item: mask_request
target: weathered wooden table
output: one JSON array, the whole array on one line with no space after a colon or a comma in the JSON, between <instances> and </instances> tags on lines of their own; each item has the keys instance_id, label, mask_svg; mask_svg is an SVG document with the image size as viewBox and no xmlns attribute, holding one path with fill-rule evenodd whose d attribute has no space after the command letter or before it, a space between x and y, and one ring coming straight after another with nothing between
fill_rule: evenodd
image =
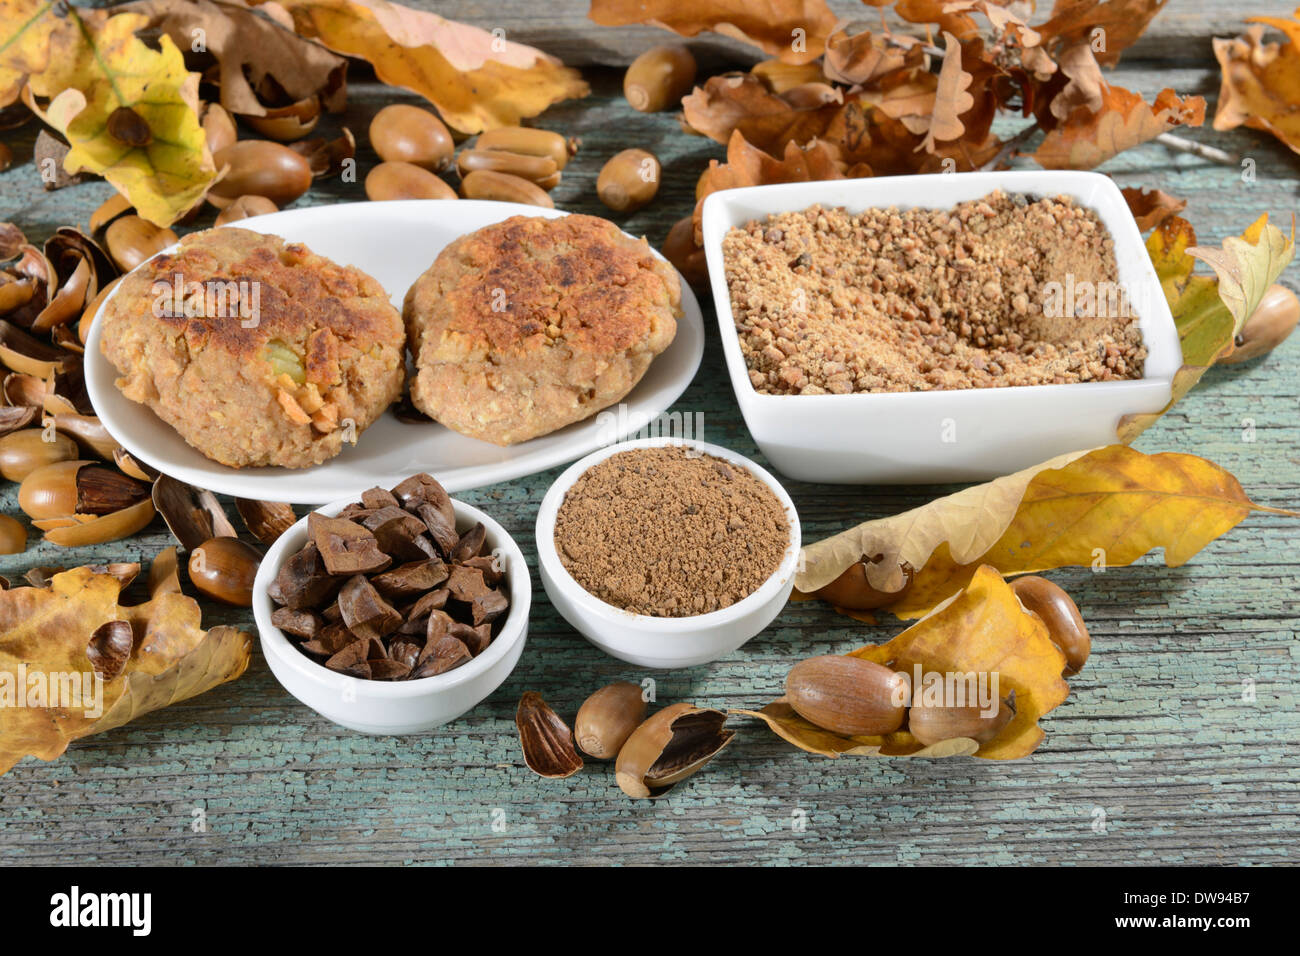
<instances>
[{"instance_id":1,"label":"weathered wooden table","mask_svg":"<svg viewBox=\"0 0 1300 956\"><path fill-rule=\"evenodd\" d=\"M513 677L477 709L431 737L385 739L343 732L286 695L257 651L243 679L75 746L56 763L25 760L0 781L0 860L27 863L322 863L473 862L662 863L1275 863L1300 861L1300 737L1296 522L1257 514L1182 569L1168 570L1154 554L1135 568L1054 573L1076 597L1092 629L1095 654L1065 703L1044 722L1049 738L1032 757L1018 762L821 759L796 751L751 721L721 758L664 801L632 803L615 788L611 768L596 763L568 781L544 781L523 768L512 719L520 693L533 688L569 715L591 690L610 680L647 676L596 651L558 617L538 588L527 649ZM1259 503L1300 505L1300 340L1298 336L1265 360L1209 374L1198 390L1138 441L1140 449L1196 452L1232 470ZM561 208L601 214L593 183L604 158L629 145L653 149L665 163L665 184L655 203L621 223L657 244L691 207L696 176L720 146L682 134L671 114L637 115L620 99L618 71L591 68L594 96L550 110L539 124L583 136L583 147L554 197ZM1239 232L1262 210L1286 220L1298 203L1300 159L1259 133L1216 134L1207 127L1189 135L1255 159L1257 178L1153 145L1126 152L1104 168L1123 184L1159 187L1190 200L1187 214L1207 243ZM660 701L689 700L721 707L756 707L779 694L789 664L801 657L882 641L902 628L895 620L867 628L811 603L791 605L766 632L723 662L656 676ZM1219 82L1208 37L1238 32L1237 13L1288 14L1291 0L1269 0L1240 11L1181 4L1164 12L1115 76L1149 97L1164 86L1214 97ZM601 30L583 22L584 4L509 4L494 19L465 0L436 8L545 46L575 62L618 62L667 33ZM809 540L918 504L952 489L826 486L788 482ZM30 164L0 175L0 220L13 220L39 241L61 223L82 221L110 192L102 182L46 194ZM703 366L677 408L704 414L705 439L757 456L728 385L714 327ZM171 540L159 522L127 542L69 553L39 542L24 555L0 559L0 573L16 578L30 566L149 559ZM463 495L500 518L533 562L532 531L537 504L558 470ZM359 131L394 91L357 83L344 122ZM361 188L332 181L299 204L360 200ZM249 613L205 605L205 622L252 625ZM19 158L27 154L36 131L31 126L10 139ZM13 485L0 489L0 510L18 515ZM1300 267L1291 266L1285 281L1300 286ZM362 171L376 159L362 147Z\"/></svg>"}]
</instances>

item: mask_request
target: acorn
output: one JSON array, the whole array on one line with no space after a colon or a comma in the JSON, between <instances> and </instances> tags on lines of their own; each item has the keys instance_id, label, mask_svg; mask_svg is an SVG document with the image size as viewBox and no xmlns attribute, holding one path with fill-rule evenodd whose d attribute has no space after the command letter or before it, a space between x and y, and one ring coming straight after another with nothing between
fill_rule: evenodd
<instances>
[{"instance_id":1,"label":"acorn","mask_svg":"<svg viewBox=\"0 0 1300 956\"><path fill-rule=\"evenodd\" d=\"M13 517L6 515L0 515L0 554L19 554L26 550L27 542L27 531L23 524Z\"/></svg>"},{"instance_id":2,"label":"acorn","mask_svg":"<svg viewBox=\"0 0 1300 956\"><path fill-rule=\"evenodd\" d=\"M577 139L566 139L563 135L549 130L527 127L512 126L495 128L479 134L474 146L475 150L490 150L548 158L555 164L556 170L563 170L572 156L576 153L579 145Z\"/></svg>"},{"instance_id":3,"label":"acorn","mask_svg":"<svg viewBox=\"0 0 1300 956\"><path fill-rule=\"evenodd\" d=\"M873 661L849 656L827 655L807 659L796 664L789 672L786 682L786 695L792 708L803 718L823 729L848 736L889 734L901 728L906 712L906 703L910 695L910 682L907 677Z\"/></svg>"},{"instance_id":4,"label":"acorn","mask_svg":"<svg viewBox=\"0 0 1300 956\"><path fill-rule=\"evenodd\" d=\"M908 731L923 745L929 746L954 738L970 738L982 745L991 741L1010 722L1015 712L1006 701L1001 701L995 713L988 715L980 705L957 706L927 705L921 702L914 703L908 714Z\"/></svg>"},{"instance_id":5,"label":"acorn","mask_svg":"<svg viewBox=\"0 0 1300 956\"><path fill-rule=\"evenodd\" d=\"M618 682L596 690L580 707L575 722L574 732L578 747L589 756L599 759L614 759L633 732L644 721L647 705L640 686L630 682Z\"/></svg>"},{"instance_id":6,"label":"acorn","mask_svg":"<svg viewBox=\"0 0 1300 956\"><path fill-rule=\"evenodd\" d=\"M124 272L128 272L158 252L179 241L177 234L170 229L156 226L136 214L122 216L112 221L105 231L105 245L114 262Z\"/></svg>"},{"instance_id":7,"label":"acorn","mask_svg":"<svg viewBox=\"0 0 1300 956\"><path fill-rule=\"evenodd\" d=\"M10 481L21 482L32 472L47 465L76 459L79 455L78 445L68 436L55 432L48 436L44 428L30 428L11 432L0 439L0 475Z\"/></svg>"},{"instance_id":8,"label":"acorn","mask_svg":"<svg viewBox=\"0 0 1300 956\"><path fill-rule=\"evenodd\" d=\"M1025 609L1038 616L1046 626L1050 640L1065 654L1066 662L1062 675L1069 676L1080 672L1089 657L1091 644L1089 633L1076 604L1062 588L1047 579L1037 576L1023 576L1010 581L1011 587Z\"/></svg>"},{"instance_id":9,"label":"acorn","mask_svg":"<svg viewBox=\"0 0 1300 956\"><path fill-rule=\"evenodd\" d=\"M436 174L420 166L402 161L387 161L374 166L366 176L364 187L368 200L377 201L412 199L428 199L453 200L457 198L455 190Z\"/></svg>"},{"instance_id":10,"label":"acorn","mask_svg":"<svg viewBox=\"0 0 1300 956\"><path fill-rule=\"evenodd\" d=\"M454 148L454 141L445 124L430 111L406 104L392 104L380 110L372 120L369 129L369 138L376 153L385 161L410 163L431 172L441 172L451 164Z\"/></svg>"},{"instance_id":11,"label":"acorn","mask_svg":"<svg viewBox=\"0 0 1300 956\"><path fill-rule=\"evenodd\" d=\"M226 604L243 607L251 607L253 586L262 556L256 548L237 538L222 536L209 539L191 552L188 562L189 577L194 586L205 595Z\"/></svg>"},{"instance_id":12,"label":"acorn","mask_svg":"<svg viewBox=\"0 0 1300 956\"><path fill-rule=\"evenodd\" d=\"M307 192L314 178L308 161L297 152L281 144L265 140L243 140L226 147L214 154L214 162L218 170L226 168L225 175L211 187L207 198L212 205L223 209L242 196L251 195L263 196L281 208Z\"/></svg>"},{"instance_id":13,"label":"acorn","mask_svg":"<svg viewBox=\"0 0 1300 956\"><path fill-rule=\"evenodd\" d=\"M689 49L682 44L667 44L654 47L640 54L629 66L624 77L624 93L630 105L639 112L656 112L677 107L682 99L693 88L696 72L696 62Z\"/></svg>"},{"instance_id":14,"label":"acorn","mask_svg":"<svg viewBox=\"0 0 1300 956\"><path fill-rule=\"evenodd\" d=\"M215 220L215 225L219 226L244 219L277 212L278 208L275 203L263 196L255 195L245 195L237 198L230 204L221 210Z\"/></svg>"},{"instance_id":15,"label":"acorn","mask_svg":"<svg viewBox=\"0 0 1300 956\"><path fill-rule=\"evenodd\" d=\"M1234 351L1219 361L1223 364L1238 364L1266 354L1287 339L1300 321L1300 302L1295 293L1283 285L1275 283L1267 289L1259 304L1235 338Z\"/></svg>"}]
</instances>

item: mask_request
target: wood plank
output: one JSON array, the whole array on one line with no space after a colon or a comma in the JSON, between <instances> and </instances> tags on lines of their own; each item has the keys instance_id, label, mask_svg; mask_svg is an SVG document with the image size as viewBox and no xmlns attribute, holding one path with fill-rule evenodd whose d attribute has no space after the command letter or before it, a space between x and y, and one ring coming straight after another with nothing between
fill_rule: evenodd
<instances>
[{"instance_id":1,"label":"wood plank","mask_svg":"<svg viewBox=\"0 0 1300 956\"><path fill-rule=\"evenodd\" d=\"M1135 568L1054 573L1076 597L1094 632L1094 656L1066 703L1045 720L1046 744L1023 762L820 759L797 752L746 718L736 745L664 803L634 803L616 791L610 768L596 764L566 781L540 781L523 768L511 718L520 693L534 688L569 715L589 691L610 680L655 676L660 702L687 699L714 706L753 708L778 695L789 664L801 657L885 640L902 627L891 620L871 628L837 616L818 604L795 604L744 650L708 667L649 675L601 655L561 620L537 588L527 650L510 680L472 713L435 736L399 739L356 735L335 728L285 694L256 650L250 672L239 681L84 742L50 765L28 759L0 780L0 862L220 863L665 863L1164 863L1295 862L1300 821L1300 733L1296 525L1282 516L1256 514L1182 569L1167 569L1152 555ZM1140 449L1193 451L1228 467L1264 505L1300 506L1298 338L1267 358L1236 369L1213 370L1194 394L1139 440ZM671 115L635 115L618 96L618 73L592 71L596 95L549 111L540 124L582 136L584 143L555 196L562 208L601 214L593 183L603 159L629 144L653 148L665 162L665 186L654 204L619 222L657 243L691 207L695 178L719 145L680 134ZM1188 215L1208 242L1239 231L1262 209L1288 214L1300 186L1300 160L1259 133L1190 134L1256 158L1259 176L1247 185L1237 171L1152 145L1127 152L1105 168L1124 184L1157 186L1189 199ZM948 489L923 487L864 488L787 482L810 541L858 521L912 507ZM0 175L0 212L41 238L63 221L83 220L108 190L100 183L44 194L29 166ZM706 438L760 459L734 402L715 335L710 333L703 368L677 408L704 414ZM502 520L536 568L531 528L555 470L463 495ZM0 558L0 573L14 577L33 565L148 559L171 539L159 522L129 542L68 552L40 542L24 555ZM1117 80L1149 94L1161 86L1214 93L1215 70L1199 61L1179 70L1121 68ZM358 130L393 91L360 86L344 120ZM314 191L301 204L358 200L360 188L335 182ZM248 612L205 605L205 622L251 625ZM0 512L18 514L12 485L0 489ZM1245 679L1256 682L1256 702L1242 700ZM1255 442L1243 441L1244 420L1255 421ZM1300 286L1300 268L1292 266L1286 281ZM362 174L376 158L363 147Z\"/></svg>"}]
</instances>

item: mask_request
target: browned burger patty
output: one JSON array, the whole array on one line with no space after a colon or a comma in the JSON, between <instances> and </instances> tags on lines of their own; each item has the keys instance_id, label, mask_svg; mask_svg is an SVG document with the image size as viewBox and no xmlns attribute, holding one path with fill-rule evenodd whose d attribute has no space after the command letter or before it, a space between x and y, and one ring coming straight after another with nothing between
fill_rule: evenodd
<instances>
[{"instance_id":1,"label":"browned burger patty","mask_svg":"<svg viewBox=\"0 0 1300 956\"><path fill-rule=\"evenodd\" d=\"M225 227L187 235L174 253L157 257L124 280L103 311L102 351L122 375L115 383L125 396L150 407L191 445L214 461L234 467L274 465L295 468L318 464L338 454L345 441L353 442L400 394L404 376L404 331L400 316L377 280L352 267L341 266L299 244L239 228Z\"/></svg>"},{"instance_id":2,"label":"browned burger patty","mask_svg":"<svg viewBox=\"0 0 1300 956\"><path fill-rule=\"evenodd\" d=\"M541 436L592 415L626 396L675 336L681 293L676 271L653 254L645 241L628 238L611 222L584 214L553 218L516 216L465 236L448 245L407 293L403 312L417 372L409 391L416 407L457 432L504 446Z\"/></svg>"}]
</instances>

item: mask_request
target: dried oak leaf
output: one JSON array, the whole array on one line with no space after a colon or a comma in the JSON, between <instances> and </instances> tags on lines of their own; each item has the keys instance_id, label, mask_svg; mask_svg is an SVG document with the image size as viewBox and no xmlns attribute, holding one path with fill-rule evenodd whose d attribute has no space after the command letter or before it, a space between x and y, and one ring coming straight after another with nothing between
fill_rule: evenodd
<instances>
[{"instance_id":1,"label":"dried oak leaf","mask_svg":"<svg viewBox=\"0 0 1300 956\"><path fill-rule=\"evenodd\" d=\"M1277 511L1252 503L1232 474L1204 459L1180 453L1143 454L1125 445L1111 445L1089 451L1071 453L991 482L969 488L898 515L870 521L805 548L796 586L802 595L814 595L865 556L883 556L865 567L868 583L880 592L901 594L887 609L904 618L921 616L967 584L979 566L988 564L1003 574L1032 573L1065 566L1090 566L1101 548L1108 567L1127 566L1154 548L1163 547L1166 566L1179 567L1209 543L1241 522L1252 511ZM914 569L910 587L902 589L901 569L905 564Z\"/></svg>"},{"instance_id":2,"label":"dried oak leaf","mask_svg":"<svg viewBox=\"0 0 1300 956\"><path fill-rule=\"evenodd\" d=\"M1130 443L1185 395L1200 381L1206 370L1233 350L1235 337L1259 303L1266 289L1276 280L1294 256L1294 236L1288 238L1275 226L1269 225L1267 213L1254 222L1240 237L1227 237L1221 251L1197 246L1195 231L1188 221L1173 216L1154 231L1145 243L1178 329L1184 363L1173 377L1171 401L1159 412L1125 416L1117 431L1121 442ZM1194 274L1195 258L1205 260L1219 273L1217 278Z\"/></svg>"},{"instance_id":3,"label":"dried oak leaf","mask_svg":"<svg viewBox=\"0 0 1300 956\"><path fill-rule=\"evenodd\" d=\"M502 39L487 30L381 0L279 0L273 4L288 11L299 34L314 39L335 52L368 60L381 81L417 92L434 104L445 122L464 133L476 133L491 128L514 125L541 112L562 99L587 96L589 89L578 72L534 48Z\"/></svg>"},{"instance_id":4,"label":"dried oak leaf","mask_svg":"<svg viewBox=\"0 0 1300 956\"><path fill-rule=\"evenodd\" d=\"M43 110L31 99L28 103L67 140L71 148L63 164L69 173L85 171L103 176L130 200L140 216L160 226L170 225L202 199L217 173L198 118L198 74L187 73L181 52L168 36L161 37L155 51L134 35L148 23L140 14L105 15L100 12L70 10L66 16L80 24L76 33L56 32L53 55L46 71L30 77L29 88L34 97L53 98ZM111 122L113 116L131 115L130 123ZM124 141L124 129L131 131Z\"/></svg>"},{"instance_id":5,"label":"dried oak leaf","mask_svg":"<svg viewBox=\"0 0 1300 956\"><path fill-rule=\"evenodd\" d=\"M1141 231L1146 232L1161 226L1164 222L1182 212L1187 207L1187 200L1177 198L1159 189L1123 188L1122 193Z\"/></svg>"},{"instance_id":6,"label":"dried oak leaf","mask_svg":"<svg viewBox=\"0 0 1300 956\"><path fill-rule=\"evenodd\" d=\"M592 0L588 18L603 26L656 25L690 38L709 30L755 46L787 63L801 64L811 62L823 53L827 39L837 26L837 18L824 0L769 0L756 4L747 0L703 0L686 4L679 0Z\"/></svg>"},{"instance_id":7,"label":"dried oak leaf","mask_svg":"<svg viewBox=\"0 0 1300 956\"><path fill-rule=\"evenodd\" d=\"M1140 37L1157 13L1161 11L1169 0L1057 0L1048 21L1033 26L1044 46L1049 48L1061 43L1087 42L1097 54L1097 59L1102 65L1111 66L1118 62L1122 53Z\"/></svg>"},{"instance_id":8,"label":"dried oak leaf","mask_svg":"<svg viewBox=\"0 0 1300 956\"><path fill-rule=\"evenodd\" d=\"M703 200L713 192L750 185L811 181L845 178L845 172L834 146L816 139L801 148L793 142L786 142L783 156L778 159L749 143L740 131L734 131L728 143L726 164L711 159L708 169L702 174L696 189L697 203L694 215L696 246L701 244L700 219Z\"/></svg>"},{"instance_id":9,"label":"dried oak leaf","mask_svg":"<svg viewBox=\"0 0 1300 956\"><path fill-rule=\"evenodd\" d=\"M1041 165L1050 169L1091 169L1121 152L1146 142L1181 125L1199 126L1203 123L1206 105L1204 98L1194 95L1181 100L1172 89L1163 89L1152 104L1146 103L1140 95L1119 87L1106 86L1101 107L1094 111L1083 105L1074 109L1059 126L1049 131L1032 157Z\"/></svg>"},{"instance_id":10,"label":"dried oak leaf","mask_svg":"<svg viewBox=\"0 0 1300 956\"><path fill-rule=\"evenodd\" d=\"M976 567L964 589L952 599L884 645L868 645L850 654L911 675L918 664L923 673L997 674L997 697L1015 692L1015 717L991 740L981 746L969 738L953 738L924 748L906 729L882 736L845 736L821 729L800 717L782 697L759 712L740 711L763 719L775 733L802 749L826 756L852 755L937 757L974 755L991 759L1014 759L1030 754L1045 736L1037 721L1067 698L1069 687L1061 677L1065 655L1053 644L1041 619L1027 612L996 568L985 565Z\"/></svg>"},{"instance_id":11,"label":"dried oak leaf","mask_svg":"<svg viewBox=\"0 0 1300 956\"><path fill-rule=\"evenodd\" d=\"M1241 125L1271 133L1295 152L1300 152L1300 8L1293 20L1265 17L1252 18L1247 22L1256 23L1245 34L1233 39L1214 38L1213 45L1222 73L1219 101L1213 125L1216 130L1230 130ZM1272 26L1287 37L1287 43L1263 42L1264 25Z\"/></svg>"},{"instance_id":12,"label":"dried oak leaf","mask_svg":"<svg viewBox=\"0 0 1300 956\"><path fill-rule=\"evenodd\" d=\"M196 31L201 30L207 52L215 58L221 105L234 114L265 116L268 106L281 105L264 103L256 91L270 88L280 93L289 104L316 96L333 113L345 108L347 60L302 37L262 12L250 9L242 0L192 0L183 4L169 0L137 0L118 9L148 16L150 26L165 33L183 49L190 48Z\"/></svg>"},{"instance_id":13,"label":"dried oak leaf","mask_svg":"<svg viewBox=\"0 0 1300 956\"><path fill-rule=\"evenodd\" d=\"M26 672L28 687L27 707L8 706L0 726L0 775L28 754L49 762L62 754L73 740L120 726L136 717L196 695L241 675L249 662L252 641L249 634L227 626L201 630L199 604L180 593L163 589L143 605L119 606L122 582L111 574L80 568L53 575L45 588L23 587L0 592L0 701L16 692L19 675ZM104 635L88 656L93 635L114 620L129 622L134 639L130 654L113 678L103 683L98 707L59 707L35 705L30 693L31 676L42 672L50 683L60 674L70 684L74 674L79 684L93 678L96 657L105 665Z\"/></svg>"},{"instance_id":14,"label":"dried oak leaf","mask_svg":"<svg viewBox=\"0 0 1300 956\"><path fill-rule=\"evenodd\" d=\"M751 73L732 73L711 78L682 100L683 118L689 129L726 144L738 130L748 143L759 149L779 153L790 143L803 144L822 135L841 108L837 102L809 108L798 108L770 88L760 77Z\"/></svg>"},{"instance_id":15,"label":"dried oak leaf","mask_svg":"<svg viewBox=\"0 0 1300 956\"><path fill-rule=\"evenodd\" d=\"M912 132L925 135L921 146L929 153L935 152L937 140L949 141L956 140L965 135L966 129L959 117L974 107L975 101L969 90L974 77L962 68L962 46L952 33L944 32L945 51L938 77L934 100L930 115L922 128L912 128Z\"/></svg>"},{"instance_id":16,"label":"dried oak leaf","mask_svg":"<svg viewBox=\"0 0 1300 956\"><path fill-rule=\"evenodd\" d=\"M890 42L886 36L866 31L851 35L842 29L827 38L823 67L825 76L834 81L848 85L868 84L907 66L915 64L923 54L919 45L906 49Z\"/></svg>"}]
</instances>

